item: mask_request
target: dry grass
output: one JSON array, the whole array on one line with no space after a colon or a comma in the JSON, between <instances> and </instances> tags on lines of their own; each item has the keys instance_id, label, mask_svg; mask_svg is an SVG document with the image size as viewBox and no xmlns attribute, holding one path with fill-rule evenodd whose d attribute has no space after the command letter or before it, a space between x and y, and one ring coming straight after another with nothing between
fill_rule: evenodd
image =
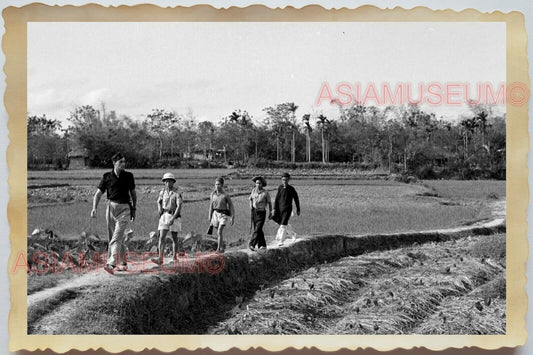
<instances>
[{"instance_id":1,"label":"dry grass","mask_svg":"<svg viewBox=\"0 0 533 355\"><path fill-rule=\"evenodd\" d=\"M392 251L371 253L356 257L348 257L330 264L323 264L300 273L280 283L258 291L252 299L235 306L228 319L210 330L215 334L453 334L505 334L505 292L500 292L505 272L499 265L505 257L479 259L472 250L484 244L491 244L498 239L500 246L505 240L505 234L489 238L483 236L439 244L431 243Z\"/></svg>"},{"instance_id":2,"label":"dry grass","mask_svg":"<svg viewBox=\"0 0 533 355\"><path fill-rule=\"evenodd\" d=\"M506 326L506 304L505 299L499 298L490 299L490 303L482 298L469 294L462 297L444 302L439 307L440 312L435 312L414 330L413 333L422 334L473 334L477 335L494 334L505 334Z\"/></svg>"}]
</instances>

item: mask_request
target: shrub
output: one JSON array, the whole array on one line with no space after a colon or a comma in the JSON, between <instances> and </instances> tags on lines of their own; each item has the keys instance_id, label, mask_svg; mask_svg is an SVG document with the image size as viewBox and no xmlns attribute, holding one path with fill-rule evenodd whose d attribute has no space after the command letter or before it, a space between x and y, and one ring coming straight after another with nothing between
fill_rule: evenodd
<instances>
[{"instance_id":1,"label":"shrub","mask_svg":"<svg viewBox=\"0 0 533 355\"><path fill-rule=\"evenodd\" d=\"M415 171L415 173L416 177L420 179L429 180L436 179L437 177L432 165L422 165L424 166L419 166Z\"/></svg>"}]
</instances>

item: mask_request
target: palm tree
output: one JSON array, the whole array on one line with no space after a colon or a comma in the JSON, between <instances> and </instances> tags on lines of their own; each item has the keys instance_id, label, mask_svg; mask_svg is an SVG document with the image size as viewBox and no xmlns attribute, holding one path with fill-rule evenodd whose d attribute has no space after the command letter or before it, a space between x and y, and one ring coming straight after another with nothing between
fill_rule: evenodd
<instances>
[{"instance_id":1,"label":"palm tree","mask_svg":"<svg viewBox=\"0 0 533 355\"><path fill-rule=\"evenodd\" d=\"M236 110L238 111L231 112L233 113L227 117L230 123L237 125L239 132L238 136L239 145L243 163L247 161L248 157L247 156L246 145L249 139L248 128L252 123L251 118L247 111Z\"/></svg>"},{"instance_id":2,"label":"palm tree","mask_svg":"<svg viewBox=\"0 0 533 355\"><path fill-rule=\"evenodd\" d=\"M252 124L252 121L250 116L247 111L244 111L240 116L241 119L239 123L241 128L241 148L243 156L243 160L244 162L248 160L248 153L246 147L248 143L249 139L249 128Z\"/></svg>"},{"instance_id":3,"label":"palm tree","mask_svg":"<svg viewBox=\"0 0 533 355\"><path fill-rule=\"evenodd\" d=\"M312 130L312 129L309 122L310 120L310 114L304 114L302 118L302 120L305 126L306 142L306 158L307 162L311 162L311 145L310 134Z\"/></svg>"},{"instance_id":4,"label":"palm tree","mask_svg":"<svg viewBox=\"0 0 533 355\"><path fill-rule=\"evenodd\" d=\"M320 127L321 129L322 149L322 162L324 163L328 162L327 161L326 145L327 143L325 139L324 134L326 127L325 127L329 122L329 121L326 116L325 117L322 113L321 115L319 115L317 119L317 123Z\"/></svg>"},{"instance_id":5,"label":"palm tree","mask_svg":"<svg viewBox=\"0 0 533 355\"><path fill-rule=\"evenodd\" d=\"M229 115L229 121L233 123L237 123L239 120L240 116L237 112L233 111L231 115Z\"/></svg>"},{"instance_id":6,"label":"palm tree","mask_svg":"<svg viewBox=\"0 0 533 355\"><path fill-rule=\"evenodd\" d=\"M481 138L482 138L481 142L481 146L485 147L485 138L487 123L487 119L488 115L485 111L481 111L476 117L476 119L480 128L481 132Z\"/></svg>"},{"instance_id":7,"label":"palm tree","mask_svg":"<svg viewBox=\"0 0 533 355\"><path fill-rule=\"evenodd\" d=\"M295 104L291 102L292 103L288 103L288 109L291 114L291 125L290 125L292 133L291 150L291 159L292 163L295 163L295 135L297 128L295 118L295 111L299 108Z\"/></svg>"},{"instance_id":8,"label":"palm tree","mask_svg":"<svg viewBox=\"0 0 533 355\"><path fill-rule=\"evenodd\" d=\"M460 124L462 129L463 136L464 150L464 160L467 160L469 154L468 151L468 143L470 135L473 135L473 133L478 125L474 117L473 119L467 119L463 120Z\"/></svg>"}]
</instances>

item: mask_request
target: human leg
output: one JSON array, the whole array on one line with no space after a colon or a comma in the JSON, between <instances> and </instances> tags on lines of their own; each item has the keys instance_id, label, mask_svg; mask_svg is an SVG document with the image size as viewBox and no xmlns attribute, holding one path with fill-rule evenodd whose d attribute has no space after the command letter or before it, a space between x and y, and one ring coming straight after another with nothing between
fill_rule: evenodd
<instances>
[{"instance_id":1,"label":"human leg","mask_svg":"<svg viewBox=\"0 0 533 355\"><path fill-rule=\"evenodd\" d=\"M120 244L118 254L119 252L119 258L118 262L120 266L119 269L123 271L127 270L126 252L127 253L128 252L127 243L125 240L127 236L127 234L125 231L124 236L124 242Z\"/></svg>"},{"instance_id":2,"label":"human leg","mask_svg":"<svg viewBox=\"0 0 533 355\"><path fill-rule=\"evenodd\" d=\"M168 229L160 229L159 231L158 250L158 261L162 264L164 261L164 247L166 239L167 233L168 235Z\"/></svg>"},{"instance_id":3,"label":"human leg","mask_svg":"<svg viewBox=\"0 0 533 355\"><path fill-rule=\"evenodd\" d=\"M292 209L289 209L281 211L281 219L280 226L278 230L278 235L279 245L283 245L284 242L287 237L287 227L291 215Z\"/></svg>"},{"instance_id":4,"label":"human leg","mask_svg":"<svg viewBox=\"0 0 533 355\"><path fill-rule=\"evenodd\" d=\"M109 259L111 255L111 250L110 246L113 235L113 234L115 227L115 221L111 215L111 207L109 203L107 203L105 217L106 221L106 225L108 236L108 241L107 254L106 259Z\"/></svg>"},{"instance_id":5,"label":"human leg","mask_svg":"<svg viewBox=\"0 0 533 355\"><path fill-rule=\"evenodd\" d=\"M218 234L217 242L218 240L217 252L224 252L225 248L224 238L223 235L223 231L225 226L228 222L229 221L229 217L225 214L214 211L212 216L211 225L215 226L213 227L217 229L217 236Z\"/></svg>"},{"instance_id":6,"label":"human leg","mask_svg":"<svg viewBox=\"0 0 533 355\"><path fill-rule=\"evenodd\" d=\"M287 236L290 236L293 242L296 239L297 235L292 226L293 225L287 224L286 228Z\"/></svg>"},{"instance_id":7,"label":"human leg","mask_svg":"<svg viewBox=\"0 0 533 355\"><path fill-rule=\"evenodd\" d=\"M124 260L124 255L120 255L121 250L123 250L123 246L125 235L124 233L126 228L129 221L129 206L126 204L115 204L117 205L110 204L110 211L109 215L110 219L114 221L114 228L111 240L109 244L109 256L107 262L107 264L113 267L117 265L117 260Z\"/></svg>"},{"instance_id":8,"label":"human leg","mask_svg":"<svg viewBox=\"0 0 533 355\"><path fill-rule=\"evenodd\" d=\"M176 256L178 241L178 232L172 231L171 230L172 246L172 260L176 260Z\"/></svg>"},{"instance_id":9,"label":"human leg","mask_svg":"<svg viewBox=\"0 0 533 355\"><path fill-rule=\"evenodd\" d=\"M262 247L266 248L266 242L263 229L266 219L266 211L258 211L257 214L257 218L255 222L254 231L255 233L256 231L256 242L259 248L263 248Z\"/></svg>"},{"instance_id":10,"label":"human leg","mask_svg":"<svg viewBox=\"0 0 533 355\"><path fill-rule=\"evenodd\" d=\"M255 209L253 209L252 212L252 219L253 229L251 238L249 243L249 247L252 251L258 243L257 236L258 238L257 229L258 224L257 222L258 216L257 218L257 213Z\"/></svg>"},{"instance_id":11,"label":"human leg","mask_svg":"<svg viewBox=\"0 0 533 355\"><path fill-rule=\"evenodd\" d=\"M217 230L218 236L217 242L218 240L217 252L223 253L225 250L225 245L224 241L223 232L225 225L221 224L219 224L219 226Z\"/></svg>"},{"instance_id":12,"label":"human leg","mask_svg":"<svg viewBox=\"0 0 533 355\"><path fill-rule=\"evenodd\" d=\"M284 225L280 225L278 229L277 235L276 239L279 241L278 245L283 245L286 238L286 226Z\"/></svg>"}]
</instances>

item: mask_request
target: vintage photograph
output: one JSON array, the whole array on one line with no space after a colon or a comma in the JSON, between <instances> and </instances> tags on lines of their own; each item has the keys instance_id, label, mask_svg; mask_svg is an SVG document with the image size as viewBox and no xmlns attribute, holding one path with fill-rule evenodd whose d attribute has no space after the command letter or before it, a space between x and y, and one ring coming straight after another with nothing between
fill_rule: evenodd
<instances>
[{"instance_id":1,"label":"vintage photograph","mask_svg":"<svg viewBox=\"0 0 533 355\"><path fill-rule=\"evenodd\" d=\"M522 28L515 15L439 13L417 9L410 18L405 11L371 9L328 11L318 8L276 12L262 7L222 10L202 6L171 11L151 6L117 9L89 6L69 9L35 5L5 12L6 98L11 137L23 137L10 143L10 278L13 303L10 321L10 349L50 348L56 351L102 347L108 351L209 347L217 351L254 346L272 350L305 346L328 350L363 347L383 350L420 346L435 350L475 345L489 350L524 342L525 282L522 275L526 246L527 166L527 106L529 91Z\"/></svg>"},{"instance_id":2,"label":"vintage photograph","mask_svg":"<svg viewBox=\"0 0 533 355\"><path fill-rule=\"evenodd\" d=\"M506 113L505 104L506 60L505 23L369 22L182 22L178 23L114 22L41 22L28 24L27 190L28 334L386 334L493 335L506 333Z\"/></svg>"}]
</instances>

